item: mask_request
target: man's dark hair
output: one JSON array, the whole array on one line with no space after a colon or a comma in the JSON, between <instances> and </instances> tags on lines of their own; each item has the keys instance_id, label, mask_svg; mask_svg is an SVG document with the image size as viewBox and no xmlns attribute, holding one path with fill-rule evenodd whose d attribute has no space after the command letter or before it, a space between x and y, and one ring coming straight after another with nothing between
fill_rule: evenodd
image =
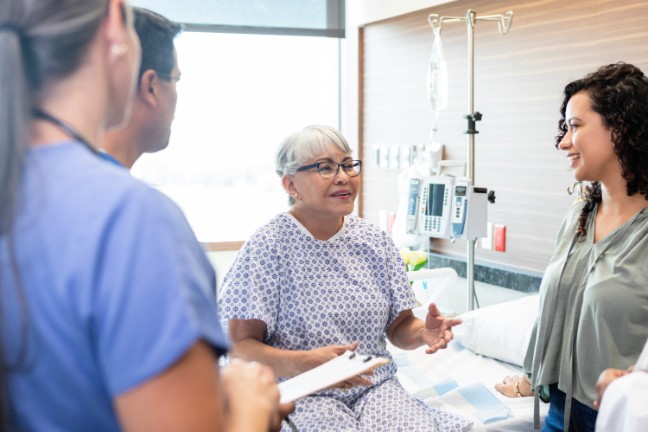
<instances>
[{"instance_id":1,"label":"man's dark hair","mask_svg":"<svg viewBox=\"0 0 648 432\"><path fill-rule=\"evenodd\" d=\"M134 7L135 22L135 26L141 45L141 64L139 74L140 79L145 71L151 69L161 74L163 79L167 76L170 75L175 64L174 55L174 39L182 30L182 25L174 22L158 14L147 9Z\"/></svg>"}]
</instances>

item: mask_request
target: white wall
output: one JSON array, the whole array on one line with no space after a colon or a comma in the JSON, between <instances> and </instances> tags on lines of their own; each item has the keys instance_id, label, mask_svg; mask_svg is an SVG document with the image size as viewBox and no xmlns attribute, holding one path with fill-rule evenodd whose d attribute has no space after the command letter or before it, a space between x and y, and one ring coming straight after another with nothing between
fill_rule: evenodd
<instances>
[{"instance_id":1,"label":"white wall","mask_svg":"<svg viewBox=\"0 0 648 432\"><path fill-rule=\"evenodd\" d=\"M207 252L207 256L214 267L217 275L217 286L219 290L221 289L223 284L223 280L226 274L233 263L237 255L238 251L220 251L216 252Z\"/></svg>"},{"instance_id":2,"label":"white wall","mask_svg":"<svg viewBox=\"0 0 648 432\"><path fill-rule=\"evenodd\" d=\"M360 59L359 46L359 35L362 27L368 24L447 3L451 3L456 0L346 0L346 37L341 62L342 77L341 82L341 131L356 150L359 143L359 92L362 79L359 75L359 63Z\"/></svg>"}]
</instances>

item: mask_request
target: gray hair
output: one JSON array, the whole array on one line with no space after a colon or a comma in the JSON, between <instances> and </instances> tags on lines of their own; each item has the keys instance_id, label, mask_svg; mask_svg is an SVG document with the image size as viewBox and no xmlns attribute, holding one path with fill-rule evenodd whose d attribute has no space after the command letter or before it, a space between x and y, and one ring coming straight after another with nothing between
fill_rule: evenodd
<instances>
[{"instance_id":1,"label":"gray hair","mask_svg":"<svg viewBox=\"0 0 648 432\"><path fill-rule=\"evenodd\" d=\"M352 151L347 141L341 133L332 127L324 125L310 125L286 138L277 151L275 161L275 168L278 175L282 176L296 173L297 169L304 164L304 162L317 156L325 152L333 146L337 147L346 154L351 155ZM293 196L288 198L290 206L295 203Z\"/></svg>"}]
</instances>

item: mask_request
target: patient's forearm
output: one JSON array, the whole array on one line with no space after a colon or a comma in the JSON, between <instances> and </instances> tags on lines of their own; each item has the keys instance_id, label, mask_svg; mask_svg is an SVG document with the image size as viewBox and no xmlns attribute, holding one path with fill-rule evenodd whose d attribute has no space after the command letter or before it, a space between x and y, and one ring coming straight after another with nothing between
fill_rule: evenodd
<instances>
[{"instance_id":1,"label":"patient's forearm","mask_svg":"<svg viewBox=\"0 0 648 432\"><path fill-rule=\"evenodd\" d=\"M229 319L229 325L230 335L233 342L233 347L230 353L232 357L237 357L249 361L256 361L271 367L277 377L292 377L316 367L341 355L346 351L355 351L358 346L358 340L344 345L330 345L308 350L286 350L273 347L264 343L266 324L260 320Z\"/></svg>"},{"instance_id":2,"label":"patient's forearm","mask_svg":"<svg viewBox=\"0 0 648 432\"><path fill-rule=\"evenodd\" d=\"M256 361L271 367L277 377L292 377L310 369L305 358L307 351L293 351L280 349L272 347L264 343L252 338L236 340L230 353L233 358L239 358L248 361Z\"/></svg>"},{"instance_id":3,"label":"patient's forearm","mask_svg":"<svg viewBox=\"0 0 648 432\"><path fill-rule=\"evenodd\" d=\"M229 328L230 336L233 342L233 346L230 352L230 356L239 358L248 361L256 361L271 367L276 376L281 377L295 376L304 371L309 369L308 364L304 362L305 351L292 351L275 348L263 343L267 329L265 322L255 319L229 319Z\"/></svg>"},{"instance_id":4,"label":"patient's forearm","mask_svg":"<svg viewBox=\"0 0 648 432\"><path fill-rule=\"evenodd\" d=\"M388 338L392 344L399 348L408 350L417 348L424 344L423 333L425 326L424 322L412 315L410 315L403 318L402 321L394 323L392 332L388 332Z\"/></svg>"}]
</instances>

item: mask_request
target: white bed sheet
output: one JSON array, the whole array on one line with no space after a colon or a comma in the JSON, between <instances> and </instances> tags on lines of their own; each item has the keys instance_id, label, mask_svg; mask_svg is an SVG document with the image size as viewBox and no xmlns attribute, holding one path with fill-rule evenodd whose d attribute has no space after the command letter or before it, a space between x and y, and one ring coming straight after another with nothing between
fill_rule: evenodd
<instances>
[{"instance_id":1,"label":"white bed sheet","mask_svg":"<svg viewBox=\"0 0 648 432\"><path fill-rule=\"evenodd\" d=\"M454 340L446 349L430 355L426 354L423 347L413 351L406 351L390 346L389 349L399 367L398 378L406 390L432 405L452 410L471 418L475 422L471 431L533 431L533 397L507 398L494 389L494 385L508 375L516 375L521 373L521 369L514 365L479 355L465 348ZM435 390L443 387L445 383L449 385L458 385L461 392L456 389L439 396ZM481 397L477 400L473 399L469 404L460 394L473 393L474 389ZM548 412L548 405L540 401L540 412L542 421ZM508 409L504 414L506 418L501 418L502 411L493 411L493 407ZM479 418L486 419L483 423Z\"/></svg>"}]
</instances>

